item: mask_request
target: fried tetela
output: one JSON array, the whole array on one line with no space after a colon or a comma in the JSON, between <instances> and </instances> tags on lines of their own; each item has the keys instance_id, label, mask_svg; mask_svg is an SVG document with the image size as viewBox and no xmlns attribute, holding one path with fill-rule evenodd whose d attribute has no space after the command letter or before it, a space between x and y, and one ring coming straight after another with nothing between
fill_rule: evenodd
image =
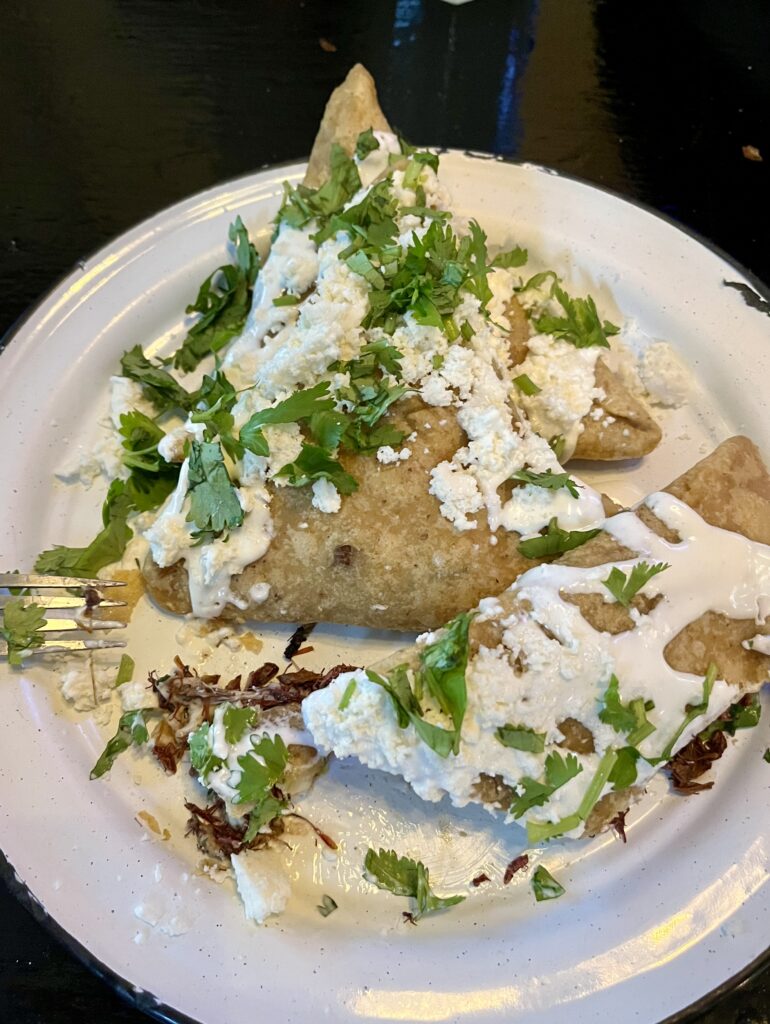
<instances>
[{"instance_id":1,"label":"fried tetela","mask_svg":"<svg viewBox=\"0 0 770 1024\"><path fill-rule=\"evenodd\" d=\"M635 510L611 517L601 534L552 564L529 571L500 597L481 602L467 632L467 647L444 648L441 662L435 648L457 625L374 667L374 674L350 673L304 702L305 720L320 748L405 777L421 796L432 801L447 793L457 806L474 800L509 812L527 826L533 841L561 834L596 833L633 800L654 771L728 707L769 680L770 669L770 476L752 442L736 436ZM449 715L459 690L455 676L442 711L424 667L459 664L467 683L467 709L457 734L456 754L439 748L453 728ZM414 685L423 678L422 709L411 703L405 671L411 669ZM351 677L357 681L344 712L339 710L340 691L350 686Z\"/></svg>"},{"instance_id":2,"label":"fried tetela","mask_svg":"<svg viewBox=\"0 0 770 1024\"><path fill-rule=\"evenodd\" d=\"M498 405L508 440L491 424L486 432L482 420L492 415L492 402L481 388L458 413L449 390L466 387L457 369L459 346L450 351L442 334L439 348L427 351L435 370L430 404L410 394L396 402L382 422L410 440L402 453L385 448L374 455L343 451L338 460L359 485L330 515L316 493L269 484L271 535L257 556L233 574L225 600L214 609L216 614L262 621L297 621L312 619L395 629L433 628L489 593L504 589L532 563L517 550L522 536L543 530L552 514L537 522L514 519L510 473L478 483L467 475L479 461L478 451L511 444L512 430L528 432L513 399ZM245 391L257 380L269 400L281 396L287 366L296 367L294 388L315 383L319 356L312 352L313 365L298 345L293 324L311 322L305 334L315 330L320 286L299 309L299 319L293 321L269 290L282 276L271 272L269 259L263 270L263 313L252 312L250 325L228 355L225 366ZM602 391L603 420L585 416L575 454L605 459L635 457L653 448L660 435L657 426L600 359L596 364L596 384ZM330 99L312 154L306 182L317 184L320 164L327 166L334 144L351 153L362 129L387 130L371 76L358 65ZM509 334L500 334L501 357L490 355L484 374L509 394L516 365L525 357L529 326L521 307L510 298L511 280L506 271L492 271L499 277L491 290L508 285L507 306L500 307L500 320L508 314ZM154 549L144 568L148 590L159 603L173 611L202 613L188 587L189 561ZM332 289L335 330L346 315L340 289L348 286L349 276ZM304 237L300 248L288 258L289 270L317 258ZM407 350L397 329L392 342L414 366L427 357L420 349ZM577 526L596 526L602 519L601 503L595 495L592 516L585 513ZM273 250L280 255L297 234L293 226L278 234ZM478 332L464 353L477 363L485 348ZM330 268L317 270L319 283L342 271L335 251ZM354 312L365 298L355 294L349 303ZM310 278L301 275L295 291L304 291ZM499 328L490 317L480 326L489 331ZM424 202L434 201L439 186L434 184ZM578 484L580 495L588 501L590 490ZM506 456L483 456L502 465ZM355 312L355 331L363 313Z\"/></svg>"}]
</instances>

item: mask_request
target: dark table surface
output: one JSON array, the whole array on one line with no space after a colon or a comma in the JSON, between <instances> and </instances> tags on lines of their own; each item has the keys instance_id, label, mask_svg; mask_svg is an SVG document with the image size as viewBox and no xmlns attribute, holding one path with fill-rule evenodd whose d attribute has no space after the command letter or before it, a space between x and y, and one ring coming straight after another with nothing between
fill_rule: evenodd
<instances>
[{"instance_id":1,"label":"dark table surface","mask_svg":"<svg viewBox=\"0 0 770 1024\"><path fill-rule=\"evenodd\" d=\"M642 200L712 240L765 281L770 279L766 224L770 161L770 7L765 0L648 0L642 3L602 0L478 0L458 7L439 0L200 0L194 2L151 0L31 0L4 6L0 45L3 121L0 173L0 333L78 260L149 214L199 189L269 164L307 155L327 95L356 60L368 66L378 82L382 106L404 135L419 143L482 150L543 163ZM79 964L0 886L0 1021L16 1024L126 1024L146 1019ZM768 974L762 972L695 1018L702 1024L767 1024L770 1013ZM745 156L746 146L756 147L764 161Z\"/></svg>"}]
</instances>

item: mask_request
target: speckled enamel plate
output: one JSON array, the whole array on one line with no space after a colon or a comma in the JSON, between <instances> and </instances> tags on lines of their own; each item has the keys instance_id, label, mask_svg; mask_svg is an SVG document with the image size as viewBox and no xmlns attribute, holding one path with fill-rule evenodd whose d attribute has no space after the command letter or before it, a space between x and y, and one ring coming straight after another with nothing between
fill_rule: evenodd
<instances>
[{"instance_id":1,"label":"speckled enamel plate","mask_svg":"<svg viewBox=\"0 0 770 1024\"><path fill-rule=\"evenodd\" d=\"M88 782L88 773L113 725L66 709L52 673L37 667L0 678L0 841L14 878L77 952L158 1016L216 1024L251 1024L255 1017L285 1021L444 1021L655 1022L677 1013L741 971L765 951L770 900L766 801L770 770L761 755L768 742L765 724L740 738L716 768L716 788L693 799L674 798L661 780L632 814L627 846L610 836L587 843L557 843L536 854L568 889L562 899L536 905L526 878L470 889L469 880L484 870L495 880L525 841L517 826L503 827L481 812L422 804L401 782L344 763L335 765L301 807L342 845L339 859L326 857L307 834L294 836L287 855L295 887L286 914L259 928L246 921L229 881L219 885L198 874L195 844L184 838L183 777L164 778L154 765L128 753L105 780ZM525 243L542 262L559 266L576 288L592 292L613 316L634 316L647 333L670 340L693 368L698 386L687 408L663 416L664 442L645 462L584 473L619 500L632 500L667 482L736 430L750 434L770 456L770 348L762 288L724 257L665 220L612 194L533 166L518 166L453 152L442 157L443 175L461 212L478 217L495 243ZM179 338L181 313L202 278L221 261L228 224L237 212L265 244L284 178L299 179L301 166L265 171L210 190L152 218L79 266L19 327L0 360L4 505L0 519L0 566L27 567L50 542L83 543L94 531L103 492L74 490L54 483L54 473L68 448L93 442L105 404L107 379L122 351L140 341L154 353ZM369 844L387 845L425 860L439 893L467 892L465 903L412 927L400 920L405 901L374 890L360 878L363 855ZM136 614L129 639L140 671L165 667L178 649L177 624L145 605ZM315 665L372 660L406 638L325 627L314 634ZM263 629L265 657L276 656L289 630ZM226 669L254 666L254 654L217 652ZM323 892L334 896L340 909L326 919L315 910ZM169 835L165 841L139 822L147 811ZM182 652L194 664L202 652L193 646Z\"/></svg>"}]
</instances>

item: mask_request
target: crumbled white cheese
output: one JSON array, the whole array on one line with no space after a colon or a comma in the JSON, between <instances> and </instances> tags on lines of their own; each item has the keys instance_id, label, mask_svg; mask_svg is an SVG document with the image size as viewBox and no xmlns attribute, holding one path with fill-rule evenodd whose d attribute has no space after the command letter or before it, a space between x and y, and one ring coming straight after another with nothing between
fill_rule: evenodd
<instances>
[{"instance_id":1,"label":"crumbled white cheese","mask_svg":"<svg viewBox=\"0 0 770 1024\"><path fill-rule=\"evenodd\" d=\"M315 481L312 486L312 505L320 511L326 513L334 513L338 512L341 506L341 495L335 486L328 479L322 478Z\"/></svg>"},{"instance_id":2,"label":"crumbled white cheese","mask_svg":"<svg viewBox=\"0 0 770 1024\"><path fill-rule=\"evenodd\" d=\"M379 448L376 453L378 461L383 464L392 464L407 460L411 456L411 452L410 448L406 447L397 452L391 446L387 445Z\"/></svg>"},{"instance_id":3,"label":"crumbled white cheese","mask_svg":"<svg viewBox=\"0 0 770 1024\"><path fill-rule=\"evenodd\" d=\"M175 427L168 431L158 444L158 452L167 463L181 463L184 459L186 445L189 441L194 440L199 442L203 441L206 425L193 423L189 418L183 425Z\"/></svg>"},{"instance_id":4,"label":"crumbled white cheese","mask_svg":"<svg viewBox=\"0 0 770 1024\"><path fill-rule=\"evenodd\" d=\"M290 882L275 851L267 850L248 851L232 855L231 860L238 894L242 902L245 916L259 924L271 915L280 913L284 910L291 891Z\"/></svg>"},{"instance_id":5,"label":"crumbled white cheese","mask_svg":"<svg viewBox=\"0 0 770 1024\"><path fill-rule=\"evenodd\" d=\"M569 342L541 334L530 337L528 355L516 368L517 374L525 374L541 390L532 396L519 393L517 400L526 413L535 431L548 440L560 434L565 440L565 458L569 458L574 450L583 427L582 420L590 412L593 402L599 395L595 382L595 365L603 350L597 346L578 348Z\"/></svg>"}]
</instances>

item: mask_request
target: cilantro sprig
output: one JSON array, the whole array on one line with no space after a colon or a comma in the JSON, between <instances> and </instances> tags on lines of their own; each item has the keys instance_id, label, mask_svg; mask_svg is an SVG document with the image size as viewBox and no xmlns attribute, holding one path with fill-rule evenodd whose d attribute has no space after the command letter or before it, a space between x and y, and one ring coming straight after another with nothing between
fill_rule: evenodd
<instances>
[{"instance_id":1,"label":"cilantro sprig","mask_svg":"<svg viewBox=\"0 0 770 1024\"><path fill-rule=\"evenodd\" d=\"M522 541L518 544L517 549L524 556L531 559L553 557L581 546L601 532L601 527L584 531L566 531L559 527L557 517L553 517L549 522L546 533L539 536Z\"/></svg>"},{"instance_id":2,"label":"cilantro sprig","mask_svg":"<svg viewBox=\"0 0 770 1024\"><path fill-rule=\"evenodd\" d=\"M221 536L228 531L241 525L244 517L243 509L238 499L238 493L225 465L220 443L192 441L190 446L189 463L189 483L188 494L191 501L186 521L193 523L197 531L195 535L201 542L206 542Z\"/></svg>"},{"instance_id":3,"label":"cilantro sprig","mask_svg":"<svg viewBox=\"0 0 770 1024\"><path fill-rule=\"evenodd\" d=\"M43 644L45 638L42 629L46 620L43 608L35 604L26 604L22 597L8 601L0 610L0 637L6 642L8 661L11 666L19 667L22 663L22 652L35 650Z\"/></svg>"},{"instance_id":4,"label":"cilantro sprig","mask_svg":"<svg viewBox=\"0 0 770 1024\"><path fill-rule=\"evenodd\" d=\"M628 734L626 740L630 746L635 747L656 730L655 726L647 719L647 712L654 710L654 703L641 697L633 699L627 705L622 702L619 692L619 681L613 673L602 699L602 707L599 713L599 719L606 724L611 725L616 732Z\"/></svg>"},{"instance_id":5,"label":"cilantro sprig","mask_svg":"<svg viewBox=\"0 0 770 1024\"><path fill-rule=\"evenodd\" d=\"M537 330L542 334L548 334L571 343L578 348L596 346L609 348L608 337L619 333L619 328L607 320L601 321L593 298L589 296L585 298L571 298L554 277L550 295L562 306L564 316L557 316L547 313L537 318L535 322Z\"/></svg>"},{"instance_id":6,"label":"cilantro sprig","mask_svg":"<svg viewBox=\"0 0 770 1024\"><path fill-rule=\"evenodd\" d=\"M342 147L335 143L331 150L329 178L317 190L301 184L294 187L285 182L283 201L275 220L277 230L281 223L285 223L295 228L303 228L314 219L319 226L324 226L333 215L341 211L344 206L361 187L361 180L355 161L347 155Z\"/></svg>"},{"instance_id":7,"label":"cilantro sprig","mask_svg":"<svg viewBox=\"0 0 770 1024\"><path fill-rule=\"evenodd\" d=\"M462 895L439 897L434 894L430 885L429 870L422 862L406 857L398 856L395 851L380 849L378 852L370 848L367 852L364 862L364 877L378 887L397 895L411 898L414 902L414 909L410 917L414 921L427 914L456 905L466 898Z\"/></svg>"},{"instance_id":8,"label":"cilantro sprig","mask_svg":"<svg viewBox=\"0 0 770 1024\"><path fill-rule=\"evenodd\" d=\"M515 818L519 818L532 808L545 804L556 790L560 788L583 771L583 766L574 754L568 753L565 759L558 751L553 751L545 758L545 773L543 782L527 776L520 778L517 788L523 791L516 796L510 808L510 812Z\"/></svg>"},{"instance_id":9,"label":"cilantro sprig","mask_svg":"<svg viewBox=\"0 0 770 1024\"><path fill-rule=\"evenodd\" d=\"M133 533L127 522L128 515L136 508L134 496L127 484L117 479L111 484L102 509L103 528L89 545L82 547L55 546L41 553L36 560L34 568L35 572L48 575L83 577L94 577L104 567L120 560Z\"/></svg>"},{"instance_id":10,"label":"cilantro sprig","mask_svg":"<svg viewBox=\"0 0 770 1024\"><path fill-rule=\"evenodd\" d=\"M289 751L280 735L270 736L265 733L259 741L252 737L252 751L238 758L238 763L241 769L241 776L237 786L237 796L233 802L239 804L244 803L254 805L249 813L249 824L243 840L247 842L254 838L261 828L283 812L288 802L274 789L285 771L289 758Z\"/></svg>"},{"instance_id":11,"label":"cilantro sprig","mask_svg":"<svg viewBox=\"0 0 770 1024\"><path fill-rule=\"evenodd\" d=\"M234 248L236 262L221 266L205 279L199 288L195 301L186 307L187 315L199 313L200 317L190 329L180 348L165 362L173 362L174 367L185 372L193 371L206 356L220 352L244 327L251 305L252 292L260 267L259 256L239 215L229 229L228 237Z\"/></svg>"},{"instance_id":12,"label":"cilantro sprig","mask_svg":"<svg viewBox=\"0 0 770 1024\"><path fill-rule=\"evenodd\" d=\"M467 706L467 693L465 676L468 657L468 636L470 624L475 612L460 614L445 627L439 639L423 648L420 655L420 663L410 683L408 668L404 665L398 666L385 678L367 669L368 678L384 688L393 702L399 728L405 728L411 723L420 738L439 756L444 758L459 752L461 729ZM426 721L421 703L426 690L441 711L452 723L451 729Z\"/></svg>"},{"instance_id":13,"label":"cilantro sprig","mask_svg":"<svg viewBox=\"0 0 770 1024\"><path fill-rule=\"evenodd\" d=\"M133 745L141 746L149 742L149 732L147 726L148 719L159 712L157 708L145 708L126 712L121 716L116 733L109 741L90 773L90 778L94 780L102 776L110 770L118 756Z\"/></svg>"},{"instance_id":14,"label":"cilantro sprig","mask_svg":"<svg viewBox=\"0 0 770 1024\"><path fill-rule=\"evenodd\" d=\"M615 565L608 576L602 583L623 607L628 608L632 599L646 584L652 578L670 567L668 563L658 563L651 565L644 561L639 561L627 575Z\"/></svg>"}]
</instances>

